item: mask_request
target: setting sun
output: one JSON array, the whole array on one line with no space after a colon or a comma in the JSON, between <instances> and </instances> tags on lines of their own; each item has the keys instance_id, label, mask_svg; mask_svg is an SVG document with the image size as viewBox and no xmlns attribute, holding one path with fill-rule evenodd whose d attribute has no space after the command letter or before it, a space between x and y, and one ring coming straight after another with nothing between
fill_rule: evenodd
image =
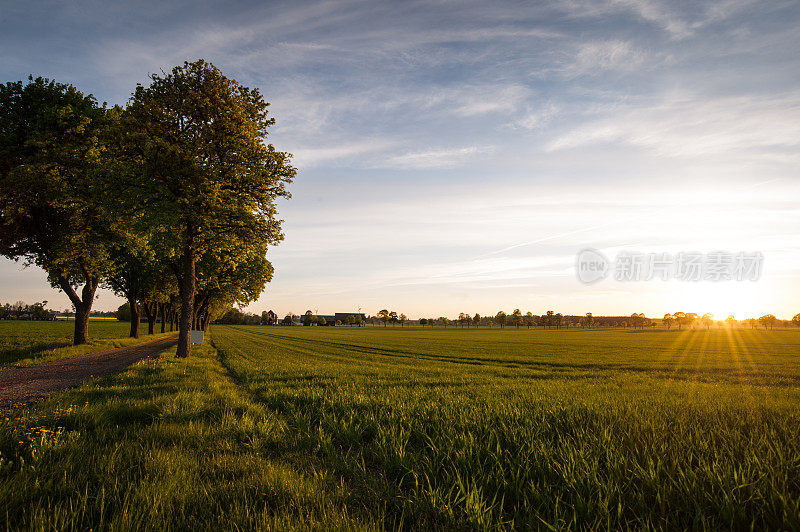
<instances>
[{"instance_id":1,"label":"setting sun","mask_svg":"<svg viewBox=\"0 0 800 532\"><path fill-rule=\"evenodd\" d=\"M731 282L707 283L674 283L675 297L672 301L678 306L668 312L684 311L696 313L700 315L707 313L713 314L714 320L723 321L730 315L734 315L737 320L742 320L753 317L758 317L768 312L763 310L764 295L761 291L761 287L756 283L737 283Z\"/></svg>"}]
</instances>

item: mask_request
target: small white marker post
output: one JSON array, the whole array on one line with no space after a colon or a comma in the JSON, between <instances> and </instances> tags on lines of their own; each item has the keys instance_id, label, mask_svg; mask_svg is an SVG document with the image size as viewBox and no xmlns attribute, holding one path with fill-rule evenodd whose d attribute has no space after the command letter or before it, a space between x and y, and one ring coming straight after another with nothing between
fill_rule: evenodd
<instances>
[{"instance_id":1,"label":"small white marker post","mask_svg":"<svg viewBox=\"0 0 800 532\"><path fill-rule=\"evenodd\" d=\"M192 330L191 333L191 344L203 344L204 340L204 331L200 330Z\"/></svg>"}]
</instances>

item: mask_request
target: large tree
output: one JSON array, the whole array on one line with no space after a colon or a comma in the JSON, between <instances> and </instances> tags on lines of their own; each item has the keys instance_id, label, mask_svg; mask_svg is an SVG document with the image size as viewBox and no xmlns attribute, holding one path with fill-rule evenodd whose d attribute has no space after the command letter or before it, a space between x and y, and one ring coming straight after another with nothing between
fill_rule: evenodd
<instances>
[{"instance_id":1,"label":"large tree","mask_svg":"<svg viewBox=\"0 0 800 532\"><path fill-rule=\"evenodd\" d=\"M233 305L246 305L258 299L265 286L272 279L273 267L266 257L266 248L257 246L246 252L227 252L223 248L219 254L206 253L197 264L197 286L194 311L196 328L205 329L212 320Z\"/></svg>"},{"instance_id":2,"label":"large tree","mask_svg":"<svg viewBox=\"0 0 800 532\"><path fill-rule=\"evenodd\" d=\"M88 322L96 290L109 266L109 245L115 241L116 222L102 199L103 191L97 176L102 171L105 154L104 132L111 114L90 95L84 95L74 87L47 79L29 77L27 82L10 82L0 86L0 255L39 266L45 271L52 286L65 292L75 308L74 345L88 342Z\"/></svg>"},{"instance_id":3,"label":"large tree","mask_svg":"<svg viewBox=\"0 0 800 532\"><path fill-rule=\"evenodd\" d=\"M137 86L126 112L130 143L138 157L141 171L132 173L132 181L126 188L135 200L148 208L149 218L157 229L159 245L168 250L167 257L178 282L181 296L180 332L177 355L184 357L190 353L190 333L195 305L196 263L206 252L213 251L222 240L234 239L245 253L250 245L276 244L282 239L281 222L277 217L276 198L289 196L285 185L295 177L296 171L289 163L291 155L278 151L264 140L275 120L268 116L268 104L257 89L250 89L225 76L210 63L200 60L174 68L168 74L152 75L150 86Z\"/></svg>"},{"instance_id":4,"label":"large tree","mask_svg":"<svg viewBox=\"0 0 800 532\"><path fill-rule=\"evenodd\" d=\"M511 317L513 325L518 329L523 322L523 316L520 310L521 309L515 309L512 313Z\"/></svg>"}]
</instances>

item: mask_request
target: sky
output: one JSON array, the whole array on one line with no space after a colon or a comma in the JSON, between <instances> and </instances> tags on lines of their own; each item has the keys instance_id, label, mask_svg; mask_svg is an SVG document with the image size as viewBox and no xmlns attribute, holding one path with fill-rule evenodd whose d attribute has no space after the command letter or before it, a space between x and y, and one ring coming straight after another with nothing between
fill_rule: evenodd
<instances>
[{"instance_id":1,"label":"sky","mask_svg":"<svg viewBox=\"0 0 800 532\"><path fill-rule=\"evenodd\" d=\"M277 121L268 139L280 150L292 153L299 175L290 188L293 198L279 202L286 239L267 254L275 268L275 277L249 311L377 313L383 307L416 318L514 310L573 314L662 316L666 312L712 312L720 320L732 313L739 319L770 313L788 319L800 311L800 4L795 1L749 1L568 0L557 2L168 2L3 2L0 11L0 81L13 81L34 73L68 82L110 104L125 104L137 83L147 83L149 75L198 58L207 59L244 85L261 88ZM612 260L621 253L761 253L758 280L616 280L613 275L588 285L576 276L576 257L583 249L595 249ZM43 271L0 258L0 302L46 300L53 309L68 308L68 298L48 286ZM114 310L123 300L100 291L95 309Z\"/></svg>"}]
</instances>

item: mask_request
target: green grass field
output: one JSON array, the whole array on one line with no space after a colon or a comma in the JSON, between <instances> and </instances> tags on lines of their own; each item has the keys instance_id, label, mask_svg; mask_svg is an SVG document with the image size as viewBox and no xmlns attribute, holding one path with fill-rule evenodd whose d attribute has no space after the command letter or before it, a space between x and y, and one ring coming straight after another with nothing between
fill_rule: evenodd
<instances>
[{"instance_id":1,"label":"green grass field","mask_svg":"<svg viewBox=\"0 0 800 532\"><path fill-rule=\"evenodd\" d=\"M800 529L800 332L793 330L759 331L569 331L232 327L214 326L210 344L197 349L186 362L166 355L14 413L0 425L0 513L11 527L34 528L372 529L391 528L468 529L674 528Z\"/></svg>"},{"instance_id":2,"label":"green grass field","mask_svg":"<svg viewBox=\"0 0 800 532\"><path fill-rule=\"evenodd\" d=\"M33 321L0 321L0 371L6 368L59 359L95 351L128 345L154 338L147 336L147 324L140 324L140 336L139 340L128 338L131 323L105 319L91 319L89 325L90 343L87 345L72 347L74 321L37 322ZM160 331L160 323L155 329Z\"/></svg>"}]
</instances>

